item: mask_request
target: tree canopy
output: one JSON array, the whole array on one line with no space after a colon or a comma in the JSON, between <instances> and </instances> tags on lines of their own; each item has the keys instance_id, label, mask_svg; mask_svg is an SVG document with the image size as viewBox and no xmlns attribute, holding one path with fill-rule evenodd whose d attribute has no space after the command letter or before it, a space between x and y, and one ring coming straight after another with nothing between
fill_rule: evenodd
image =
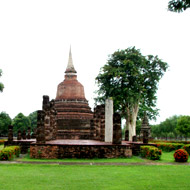
<instances>
[{"instance_id":1,"label":"tree canopy","mask_svg":"<svg viewBox=\"0 0 190 190\"><path fill-rule=\"evenodd\" d=\"M36 127L37 129L37 111L33 111L35 112L30 113L28 117L30 121L31 125L30 125L33 132Z\"/></svg>"},{"instance_id":2,"label":"tree canopy","mask_svg":"<svg viewBox=\"0 0 190 190\"><path fill-rule=\"evenodd\" d=\"M178 118L177 123L177 130L182 134L185 136L188 136L190 133L190 116L182 116Z\"/></svg>"},{"instance_id":3,"label":"tree canopy","mask_svg":"<svg viewBox=\"0 0 190 190\"><path fill-rule=\"evenodd\" d=\"M174 12L182 12L186 10L188 8L190 8L190 0L170 0L168 4L168 10Z\"/></svg>"},{"instance_id":4,"label":"tree canopy","mask_svg":"<svg viewBox=\"0 0 190 190\"><path fill-rule=\"evenodd\" d=\"M13 123L14 129L13 127L14 134L17 134L18 130L24 131L22 130L27 130L30 125L31 127L30 119L22 114L23 113L19 113L13 120L12 125Z\"/></svg>"},{"instance_id":5,"label":"tree canopy","mask_svg":"<svg viewBox=\"0 0 190 190\"><path fill-rule=\"evenodd\" d=\"M11 125L12 120L11 120L10 116L6 113L5 112L1 112L0 115L0 136L7 136L8 134L8 126Z\"/></svg>"},{"instance_id":6,"label":"tree canopy","mask_svg":"<svg viewBox=\"0 0 190 190\"><path fill-rule=\"evenodd\" d=\"M0 81L0 92L2 92L4 87L4 86ZM2 75L2 70L0 68L0 78Z\"/></svg>"},{"instance_id":7,"label":"tree canopy","mask_svg":"<svg viewBox=\"0 0 190 190\"><path fill-rule=\"evenodd\" d=\"M108 60L106 64L102 67L99 74L96 78L96 81L99 89L97 90L98 96L95 100L98 102L105 102L105 98L112 97L114 102L114 109L119 112L126 120L127 128L129 128L129 139L132 140L132 136L136 136L136 121L140 107L141 112L147 110L149 117L154 116L157 110L156 107L156 101L157 99L156 94L158 87L158 83L161 78L166 71L168 67L167 63L164 62L156 56L151 55L145 56L141 54L140 50L133 47L131 47L124 50L119 50L110 55Z\"/></svg>"},{"instance_id":8,"label":"tree canopy","mask_svg":"<svg viewBox=\"0 0 190 190\"><path fill-rule=\"evenodd\" d=\"M177 139L177 138L179 135L179 131L177 129L177 122L178 118L182 117L180 116L175 115L173 116L168 118L164 121L157 125L152 125L151 127L151 131L152 137L162 138L166 138L167 139L168 137L172 138L170 137Z\"/></svg>"}]
</instances>

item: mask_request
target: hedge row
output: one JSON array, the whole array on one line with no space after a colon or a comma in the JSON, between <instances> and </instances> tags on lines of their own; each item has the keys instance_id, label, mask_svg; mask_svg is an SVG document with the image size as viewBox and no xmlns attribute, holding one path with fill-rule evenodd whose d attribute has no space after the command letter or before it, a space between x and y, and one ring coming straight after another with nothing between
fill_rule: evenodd
<instances>
[{"instance_id":1,"label":"hedge row","mask_svg":"<svg viewBox=\"0 0 190 190\"><path fill-rule=\"evenodd\" d=\"M189 155L190 155L190 144L185 144L187 145L184 145L183 149L186 150Z\"/></svg>"},{"instance_id":2,"label":"hedge row","mask_svg":"<svg viewBox=\"0 0 190 190\"><path fill-rule=\"evenodd\" d=\"M184 145L185 144L179 143L162 143L164 142L160 143L156 142L158 143L156 143L158 148L164 151L169 152L182 148Z\"/></svg>"},{"instance_id":3,"label":"hedge row","mask_svg":"<svg viewBox=\"0 0 190 190\"><path fill-rule=\"evenodd\" d=\"M190 141L186 141L174 140L149 140L153 143L173 143L186 144L190 144Z\"/></svg>"},{"instance_id":4,"label":"hedge row","mask_svg":"<svg viewBox=\"0 0 190 190\"><path fill-rule=\"evenodd\" d=\"M20 147L18 146L9 146L7 147L6 147L0 151L0 160L11 160L15 158L13 157L19 157L20 153Z\"/></svg>"},{"instance_id":5,"label":"hedge row","mask_svg":"<svg viewBox=\"0 0 190 190\"><path fill-rule=\"evenodd\" d=\"M141 146L140 149L140 153L141 157L146 158L152 160L160 160L162 152L162 151L157 148L158 147L150 146Z\"/></svg>"}]
</instances>

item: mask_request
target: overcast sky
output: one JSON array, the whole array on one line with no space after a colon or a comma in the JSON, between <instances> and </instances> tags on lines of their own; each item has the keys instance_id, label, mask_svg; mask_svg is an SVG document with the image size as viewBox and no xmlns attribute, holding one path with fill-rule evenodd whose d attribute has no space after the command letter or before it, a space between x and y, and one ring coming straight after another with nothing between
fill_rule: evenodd
<instances>
[{"instance_id":1,"label":"overcast sky","mask_svg":"<svg viewBox=\"0 0 190 190\"><path fill-rule=\"evenodd\" d=\"M3 75L0 80L5 86L3 93L0 93L0 112L5 111L13 118L20 112L27 115L36 110L42 109L42 95L49 95L51 99L55 98L58 84L64 80L64 74L68 61L70 43L72 47L73 62L78 74L78 80L84 85L86 97L89 101L90 106L93 107L94 103L95 78L98 74L100 69L107 61L108 55L119 49L125 49L131 46L135 46L145 55L149 54L156 55L161 59L169 64L170 68L161 80L159 85L157 106L160 110L160 117L156 118L158 123L175 114L189 115L190 105L190 36L190 25L189 27L190 9L181 14L168 12L167 7L168 0L86 0L58 0L54 1L44 0L36 0L10 1L0 1L0 67L3 71Z\"/></svg>"}]
</instances>

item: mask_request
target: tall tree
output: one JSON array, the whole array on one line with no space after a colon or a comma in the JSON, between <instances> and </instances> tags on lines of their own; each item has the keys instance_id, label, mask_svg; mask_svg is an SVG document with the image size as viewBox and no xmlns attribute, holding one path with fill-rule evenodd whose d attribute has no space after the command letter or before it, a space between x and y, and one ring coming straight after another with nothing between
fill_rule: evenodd
<instances>
[{"instance_id":1,"label":"tall tree","mask_svg":"<svg viewBox=\"0 0 190 190\"><path fill-rule=\"evenodd\" d=\"M4 87L4 86L0 81L0 92L2 92ZM0 78L2 75L2 70L0 68Z\"/></svg>"},{"instance_id":2,"label":"tall tree","mask_svg":"<svg viewBox=\"0 0 190 190\"><path fill-rule=\"evenodd\" d=\"M30 126L33 131L36 127L37 129L37 111L34 112L30 113L28 117L30 121L31 125Z\"/></svg>"},{"instance_id":3,"label":"tall tree","mask_svg":"<svg viewBox=\"0 0 190 190\"><path fill-rule=\"evenodd\" d=\"M156 94L158 87L158 83L164 73L167 69L168 65L156 56L149 55L144 57L139 50L134 47L129 48L124 50L119 50L115 52L109 57L108 61L101 69L99 75L95 78L99 88L97 92L99 96L96 98L96 102L104 102L106 98L111 97L113 98L115 111L119 111L126 120L126 124L129 131L129 140L132 140L132 136L136 136L136 122L139 109L146 110L150 116L155 112L156 104L157 99Z\"/></svg>"},{"instance_id":4,"label":"tall tree","mask_svg":"<svg viewBox=\"0 0 190 190\"><path fill-rule=\"evenodd\" d=\"M190 0L170 0L168 4L168 10L174 12L182 12L186 10L188 8L190 8Z\"/></svg>"},{"instance_id":5,"label":"tall tree","mask_svg":"<svg viewBox=\"0 0 190 190\"><path fill-rule=\"evenodd\" d=\"M177 123L177 129L180 133L186 137L190 134L190 116L182 116L178 118Z\"/></svg>"},{"instance_id":6,"label":"tall tree","mask_svg":"<svg viewBox=\"0 0 190 190\"><path fill-rule=\"evenodd\" d=\"M14 134L17 134L18 130L24 131L22 130L27 130L28 127L31 126L29 118L25 116L21 113L19 113L13 120L12 125L13 123L14 129L13 127Z\"/></svg>"},{"instance_id":7,"label":"tall tree","mask_svg":"<svg viewBox=\"0 0 190 190\"><path fill-rule=\"evenodd\" d=\"M12 120L11 120L10 116L6 113L5 112L1 112L0 115L0 136L7 136L8 134L8 126L11 125Z\"/></svg>"}]
</instances>

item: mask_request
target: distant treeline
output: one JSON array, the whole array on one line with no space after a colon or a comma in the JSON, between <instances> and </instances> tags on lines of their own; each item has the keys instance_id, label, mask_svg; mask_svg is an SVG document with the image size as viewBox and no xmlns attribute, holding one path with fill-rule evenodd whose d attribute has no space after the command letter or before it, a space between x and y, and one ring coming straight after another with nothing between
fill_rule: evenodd
<instances>
[{"instance_id":1,"label":"distant treeline","mask_svg":"<svg viewBox=\"0 0 190 190\"><path fill-rule=\"evenodd\" d=\"M157 125L152 125L151 128L151 136L154 138L160 139L164 139L169 140L169 139L182 140L184 137L186 141L189 136L190 138L190 116L179 116L175 115L171 117L166 119L166 120Z\"/></svg>"},{"instance_id":2,"label":"distant treeline","mask_svg":"<svg viewBox=\"0 0 190 190\"><path fill-rule=\"evenodd\" d=\"M1 112L0 115L0 136L7 136L8 134L8 127L9 125L13 125L13 131L14 135L17 135L18 130L22 130L20 131L27 130L29 126L31 129L32 133L37 126L37 111L33 112L27 116L26 116L22 113L20 113L12 119L10 117L6 112Z\"/></svg>"}]
</instances>

